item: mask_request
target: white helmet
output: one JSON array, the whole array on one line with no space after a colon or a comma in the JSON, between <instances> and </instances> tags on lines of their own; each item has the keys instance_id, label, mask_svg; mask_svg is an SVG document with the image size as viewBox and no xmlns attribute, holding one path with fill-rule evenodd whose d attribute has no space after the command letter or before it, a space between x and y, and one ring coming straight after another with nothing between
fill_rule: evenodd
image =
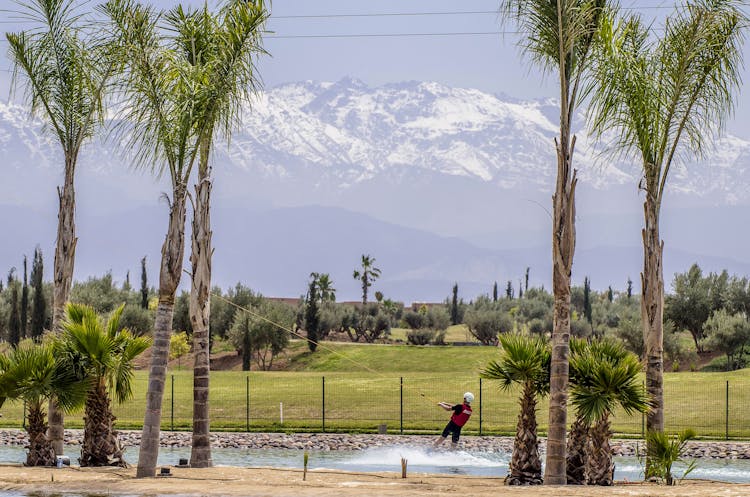
<instances>
[{"instance_id":1,"label":"white helmet","mask_svg":"<svg viewBox=\"0 0 750 497\"><path fill-rule=\"evenodd\" d=\"M466 402L469 403L473 402L474 400L474 395L470 392L466 392L463 397Z\"/></svg>"}]
</instances>

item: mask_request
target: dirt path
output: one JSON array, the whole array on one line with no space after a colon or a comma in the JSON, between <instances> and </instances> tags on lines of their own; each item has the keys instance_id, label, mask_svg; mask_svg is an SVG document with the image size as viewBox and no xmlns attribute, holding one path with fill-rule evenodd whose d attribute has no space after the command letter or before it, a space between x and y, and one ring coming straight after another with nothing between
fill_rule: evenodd
<instances>
[{"instance_id":1,"label":"dirt path","mask_svg":"<svg viewBox=\"0 0 750 497\"><path fill-rule=\"evenodd\" d=\"M189 495L266 497L357 497L368 496L429 497L446 494L485 497L509 496L516 497L573 497L635 496L645 497L678 496L745 497L750 495L750 485L721 483L702 481L687 481L678 486L670 487L639 483L620 484L613 487L505 487L501 478L497 478L411 474L405 479L394 473L359 473L319 470L308 471L306 482L300 469L218 467L206 469L170 468L172 476L142 479L135 479L135 469L47 468L28 468L18 465L1 465L0 470L0 491L113 494L144 495L172 494Z\"/></svg>"}]
</instances>

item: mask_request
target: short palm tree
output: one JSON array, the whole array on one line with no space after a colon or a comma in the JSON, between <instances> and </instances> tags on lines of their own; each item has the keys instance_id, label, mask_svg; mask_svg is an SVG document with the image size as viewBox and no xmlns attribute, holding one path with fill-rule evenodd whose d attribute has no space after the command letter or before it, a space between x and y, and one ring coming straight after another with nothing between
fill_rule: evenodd
<instances>
[{"instance_id":1,"label":"short palm tree","mask_svg":"<svg viewBox=\"0 0 750 497\"><path fill-rule=\"evenodd\" d=\"M627 415L639 412L647 412L649 407L648 397L639 377L642 368L638 356L625 350L622 344L604 340L593 342L587 346L574 346L575 353L571 355L570 361L572 374L571 400L578 413L576 424L582 427L589 427L584 459L585 481L594 485L612 485L614 473L610 443L612 433L610 419L616 407L621 407ZM579 444L574 453L581 453ZM579 442L581 437L575 437Z\"/></svg>"},{"instance_id":2,"label":"short palm tree","mask_svg":"<svg viewBox=\"0 0 750 497\"><path fill-rule=\"evenodd\" d=\"M25 426L29 439L29 444L26 462L26 466L51 466L55 464L55 451L46 434L48 428L44 406L52 397L56 398L57 406L64 412L70 412L83 406L90 383L76 375L74 370L57 358L52 343L40 343L23 342L0 361L0 397L4 399L21 400L26 403L27 409Z\"/></svg>"},{"instance_id":3,"label":"short palm tree","mask_svg":"<svg viewBox=\"0 0 750 497\"><path fill-rule=\"evenodd\" d=\"M128 330L120 328L120 319L125 305L116 309L105 323L89 305L68 304L61 338L58 342L59 357L84 378L88 378L90 385L86 399L84 433L80 462L81 466L127 466L114 427L115 417L112 412L110 396L114 397L121 404L132 397L133 360L150 345L150 339L143 337L134 337Z\"/></svg>"},{"instance_id":4,"label":"short palm tree","mask_svg":"<svg viewBox=\"0 0 750 497\"><path fill-rule=\"evenodd\" d=\"M513 485L542 484L541 460L539 454L537 434L536 405L537 397L546 395L549 391L550 348L543 338L516 334L500 335L501 356L499 360L490 362L480 374L482 378L500 380L500 387L506 391L519 384L522 391L520 400L521 410L519 415L507 483Z\"/></svg>"},{"instance_id":5,"label":"short palm tree","mask_svg":"<svg viewBox=\"0 0 750 497\"><path fill-rule=\"evenodd\" d=\"M75 225L75 211L76 205L74 181L78 157L83 145L94 136L104 120L103 97L114 69L113 58L107 57L108 45L97 39L96 32L76 8L78 3L74 0L14 0L19 7L18 15L25 22L29 22L33 28L15 33L6 33L10 55L14 63L14 83L23 83L27 100L33 113L42 119L48 132L59 142L64 160L62 188L58 188L59 208L53 274L53 299L52 330L57 332L63 319L72 283L77 241ZM50 434L56 450L61 454L63 441L63 420L52 402L50 406Z\"/></svg>"},{"instance_id":6,"label":"short palm tree","mask_svg":"<svg viewBox=\"0 0 750 497\"><path fill-rule=\"evenodd\" d=\"M580 358L588 354L597 357L614 361L619 361L627 355L628 351L619 343L606 339L589 342L583 339L572 338L570 344L571 353L570 364L570 380L573 385L586 382L591 371L583 367L589 365ZM567 442L566 456L567 460L567 484L581 485L586 483L587 447L589 440L590 420L585 417L583 411L579 410L573 423Z\"/></svg>"},{"instance_id":7,"label":"short palm tree","mask_svg":"<svg viewBox=\"0 0 750 497\"><path fill-rule=\"evenodd\" d=\"M647 431L664 431L663 365L663 315L664 309L663 242L660 238L660 212L670 170L677 160L699 154L711 144L731 113L739 87L743 55L742 45L748 23L742 2L735 0L690 0L666 20L663 37L654 37L651 28L635 14L619 22L608 18L603 24L596 72L597 84L591 94L590 114L592 135L614 137L613 146L642 164L642 178L638 187L644 191L643 265L641 310L645 352L647 387L654 405L647 416Z\"/></svg>"}]
</instances>

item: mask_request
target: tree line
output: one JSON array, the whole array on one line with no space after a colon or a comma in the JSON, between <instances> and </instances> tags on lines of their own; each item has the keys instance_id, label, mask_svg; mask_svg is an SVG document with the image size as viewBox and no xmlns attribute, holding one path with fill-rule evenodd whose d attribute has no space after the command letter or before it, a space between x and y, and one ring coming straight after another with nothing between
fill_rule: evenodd
<instances>
[{"instance_id":1,"label":"tree line","mask_svg":"<svg viewBox=\"0 0 750 497\"><path fill-rule=\"evenodd\" d=\"M463 324L474 339L484 345L498 345L503 335L517 332L549 339L553 328L553 296L543 288L522 286L520 293L495 294L497 283L492 284L492 292L463 301L457 283L443 302L417 305L413 308L387 298L379 291L374 291L375 301L359 305L337 303L334 283L328 274L312 272L307 292L296 299L271 299L240 283L226 289L215 286L211 289L210 349L216 340L228 343L242 358L242 369L272 369L275 360L295 337L308 341L311 352L323 340L362 342L391 341L391 328L406 328L406 343L414 345L444 345L448 326ZM695 263L687 272L675 274L665 301L665 359L669 370L696 369L702 353L719 352L726 357L708 368L731 370L746 367L750 342L750 279L726 272L705 274ZM642 359L645 351L641 331L640 295L633 294L632 281L628 280L623 290L594 291L587 276L583 285L571 287L571 335L578 338L615 340ZM74 283L71 292L71 301L91 307L99 315L109 315L123 305L117 322L136 336L152 336L157 292L149 286L144 257L141 261L140 288L132 288L129 272L122 283L116 283L111 273ZM25 338L39 339L51 324L51 283L42 281L43 261L41 252L36 250L25 301L23 279L14 277L0 288L0 338L12 346ZM173 325L176 334L183 331L189 340L193 334L189 309L190 292L184 291L176 298ZM681 332L689 332L695 346L688 346ZM17 275L13 267L8 274Z\"/></svg>"}]
</instances>

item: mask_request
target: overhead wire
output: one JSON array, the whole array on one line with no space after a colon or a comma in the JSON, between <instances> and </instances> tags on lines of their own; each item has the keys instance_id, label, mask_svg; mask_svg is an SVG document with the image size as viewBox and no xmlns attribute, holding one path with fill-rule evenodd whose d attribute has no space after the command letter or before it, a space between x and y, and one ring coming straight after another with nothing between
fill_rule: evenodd
<instances>
[{"instance_id":1,"label":"overhead wire","mask_svg":"<svg viewBox=\"0 0 750 497\"><path fill-rule=\"evenodd\" d=\"M310 338L268 318L234 302L220 294L215 292L211 292L211 297L216 297L239 310L264 321L303 340L316 345L316 346L352 363L381 378L386 378L387 376L359 361L357 361L331 348L324 345L320 342ZM420 396L433 403L438 403L437 400L427 395L416 387L405 386L408 388L413 388Z\"/></svg>"}]
</instances>

